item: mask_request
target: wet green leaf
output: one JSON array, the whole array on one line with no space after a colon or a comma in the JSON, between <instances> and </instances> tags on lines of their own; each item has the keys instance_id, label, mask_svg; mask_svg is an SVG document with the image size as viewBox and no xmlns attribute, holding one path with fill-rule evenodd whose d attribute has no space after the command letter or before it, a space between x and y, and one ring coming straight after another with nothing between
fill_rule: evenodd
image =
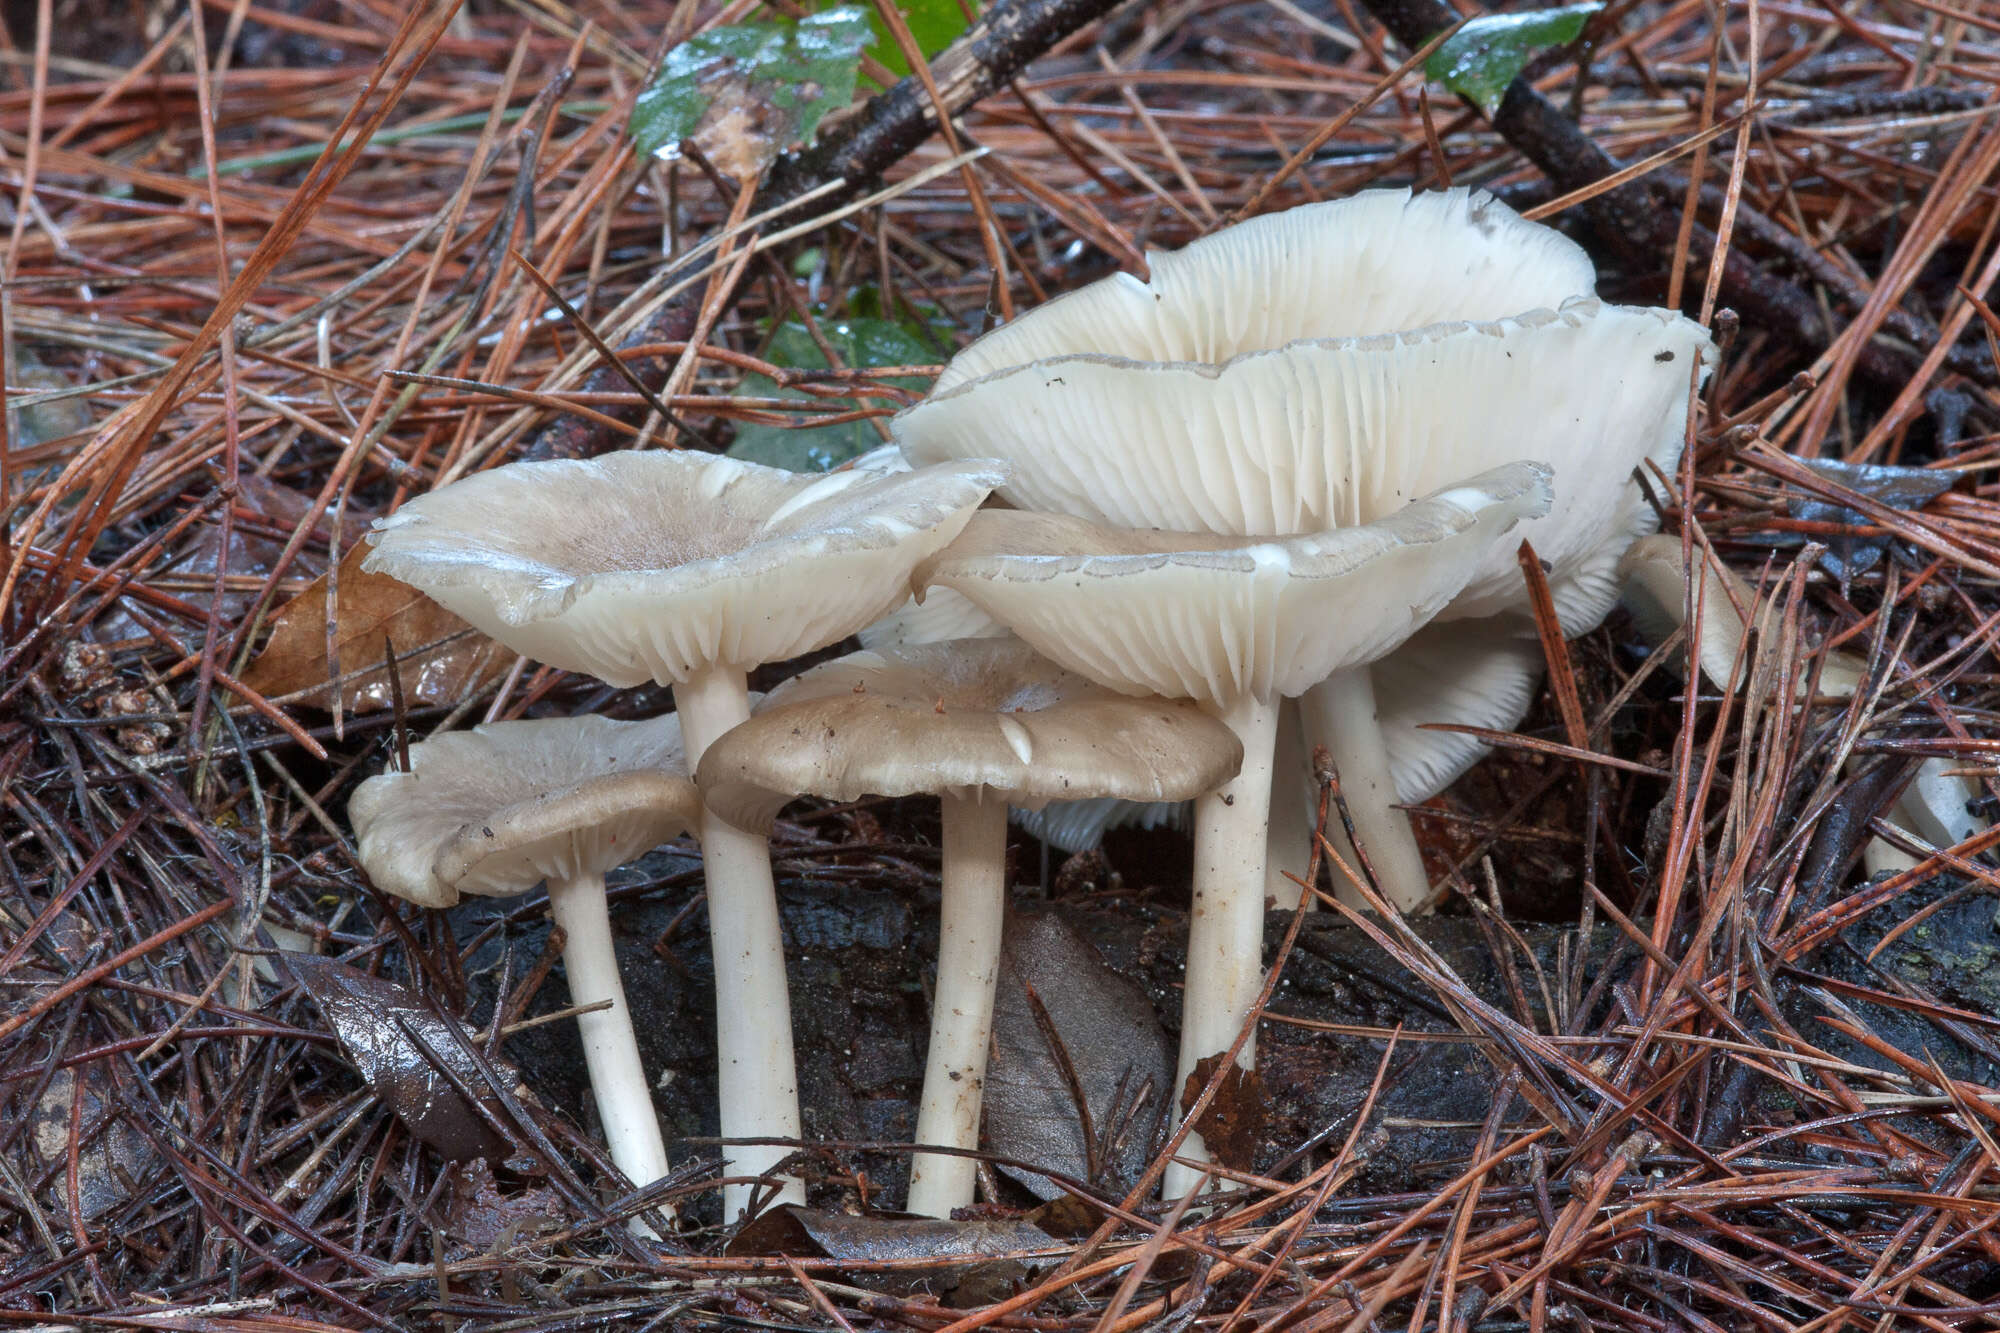
<instances>
[{"instance_id":1,"label":"wet green leaf","mask_svg":"<svg viewBox=\"0 0 2000 1333\"><path fill-rule=\"evenodd\" d=\"M854 421L828 426L810 426L794 429L747 422L739 423L729 456L797 471L822 471L836 467L878 446L882 441L869 421ZM930 364L940 359L937 351L900 324L878 319L857 317L841 321L821 321L820 331L844 367L858 369ZM828 361L802 322L788 321L775 330L764 357L775 365L790 369L829 369ZM802 390L781 387L767 376L746 374L737 392L742 397L809 399ZM886 382L918 392L928 387L928 380L920 376L893 377ZM810 399L824 410L841 410L846 406L836 400Z\"/></svg>"},{"instance_id":2,"label":"wet green leaf","mask_svg":"<svg viewBox=\"0 0 2000 1333\"><path fill-rule=\"evenodd\" d=\"M955 40L968 26L966 17L957 0L897 0L898 6L918 47L926 57L931 57ZM868 52L892 72L900 76L911 72L901 48L877 12L871 9L869 17L875 41Z\"/></svg>"},{"instance_id":3,"label":"wet green leaf","mask_svg":"<svg viewBox=\"0 0 2000 1333\"><path fill-rule=\"evenodd\" d=\"M1425 61L1425 75L1471 100L1489 117L1496 111L1508 85L1518 76L1538 49L1568 44L1578 37L1588 19L1603 8L1598 2L1514 14L1489 16L1468 20Z\"/></svg>"},{"instance_id":4,"label":"wet green leaf","mask_svg":"<svg viewBox=\"0 0 2000 1333\"><path fill-rule=\"evenodd\" d=\"M798 143L809 143L822 117L852 100L860 54L872 38L867 12L856 6L840 6L791 22L758 23L718 27L699 34L669 51L636 105L630 130L640 153L671 155L680 142L691 139L722 169L744 180L757 174L773 157Z\"/></svg>"}]
</instances>

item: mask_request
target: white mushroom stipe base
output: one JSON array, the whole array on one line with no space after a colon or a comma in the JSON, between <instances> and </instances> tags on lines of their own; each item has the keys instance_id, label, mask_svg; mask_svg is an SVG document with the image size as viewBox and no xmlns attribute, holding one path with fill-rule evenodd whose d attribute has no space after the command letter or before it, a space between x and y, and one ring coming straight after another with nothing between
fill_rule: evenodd
<instances>
[{"instance_id":1,"label":"white mushroom stipe base","mask_svg":"<svg viewBox=\"0 0 2000 1333\"><path fill-rule=\"evenodd\" d=\"M782 933L767 837L740 828L705 805L700 824L712 956L715 966L718 1081L724 1138L800 1140L802 1132ZM696 765L714 741L749 718L747 676L742 669L717 668L672 685L691 763ZM791 1151L783 1142L725 1145L725 1175L763 1178ZM748 1180L725 1186L725 1214L733 1219L760 1196ZM771 1203L804 1203L803 1183L786 1177Z\"/></svg>"},{"instance_id":2,"label":"white mushroom stipe base","mask_svg":"<svg viewBox=\"0 0 2000 1333\"><path fill-rule=\"evenodd\" d=\"M379 889L426 907L450 907L464 894L510 897L546 881L552 916L565 933L563 960L573 1005L608 1007L577 1015L590 1083L613 1162L634 1184L647 1185L668 1173L668 1161L615 959L603 874L694 826L701 810L682 752L678 719L670 716L645 722L621 722L595 717L508 722L440 735L410 748L411 771L384 773L360 784L349 804L361 861Z\"/></svg>"},{"instance_id":3,"label":"white mushroom stipe base","mask_svg":"<svg viewBox=\"0 0 2000 1333\"><path fill-rule=\"evenodd\" d=\"M1004 797L942 796L942 859L952 872L941 879L940 938L928 1049L915 1138L917 1144L977 1149L1006 905L1007 804ZM912 1160L906 1211L941 1218L973 1202L978 1162L967 1156L917 1153Z\"/></svg>"},{"instance_id":4,"label":"white mushroom stipe base","mask_svg":"<svg viewBox=\"0 0 2000 1333\"><path fill-rule=\"evenodd\" d=\"M1014 511L982 511L945 553L918 572L919 582L958 590L1053 660L1121 692L1197 700L1234 729L1245 750L1238 779L1197 805L1195 911L1191 918L1179 1093L1203 1061L1228 1047L1246 1022L1260 977L1268 818L1278 703L1342 669L1377 659L1397 647L1462 590L1498 539L1518 522L1547 511L1551 482L1549 468L1525 463L1499 468L1408 506L1379 523L1260 543L1208 534L1106 528L1082 519ZM1194 1189L1200 1170L1178 1165L1167 1174L1168 1198ZM1183 1154L1199 1160L1202 1146L1194 1142Z\"/></svg>"},{"instance_id":5,"label":"white mushroom stipe base","mask_svg":"<svg viewBox=\"0 0 2000 1333\"><path fill-rule=\"evenodd\" d=\"M601 876L549 880L548 893L552 918L564 933L564 965L573 1005L584 1009L604 1004L604 1009L578 1014L577 1021L592 1090L614 1164L633 1182L643 1186L668 1174L669 1166L647 1077L639 1053L612 941L605 883Z\"/></svg>"},{"instance_id":6,"label":"white mushroom stipe base","mask_svg":"<svg viewBox=\"0 0 2000 1333\"><path fill-rule=\"evenodd\" d=\"M1245 762L1236 778L1195 803L1195 859L1188 931L1185 989L1175 1108L1185 1104L1187 1086L1202 1061L1232 1046L1263 985L1262 945L1267 885L1264 872L1277 724L1281 710L1277 699L1245 694L1216 709L1244 746ZM1164 1189L1167 1198L1179 1198L1195 1185L1199 1171L1171 1167ZM1200 1134L1190 1132L1179 1155L1196 1160L1208 1159ZM1244 1069L1255 1068L1254 1030L1239 1049L1235 1062Z\"/></svg>"},{"instance_id":7,"label":"white mushroom stipe base","mask_svg":"<svg viewBox=\"0 0 2000 1333\"><path fill-rule=\"evenodd\" d=\"M935 793L943 799L940 946L929 1051L917 1130L917 1144L969 1150L977 1147L1005 898L1006 809L1010 802L1032 807L1062 796L1170 802L1210 790L1234 774L1243 751L1230 731L1189 702L1125 697L1046 660L1018 639L975 639L911 646L894 653L861 652L817 667L772 691L750 721L713 745L699 766L699 779L712 809L750 827L765 828L794 793L841 799ZM940 1218L972 1202L977 1163L967 1156L916 1153L907 1210Z\"/></svg>"},{"instance_id":8,"label":"white mushroom stipe base","mask_svg":"<svg viewBox=\"0 0 2000 1333\"><path fill-rule=\"evenodd\" d=\"M902 603L912 567L950 541L1005 471L987 461L902 472L863 470L809 476L694 452L622 452L587 460L515 464L480 473L413 501L377 524L365 568L409 583L514 651L621 686L672 684L693 763L717 736L747 716L746 672L839 641ZM765 841L711 814L701 828L716 973L722 1137L741 1140L798 1140L801 1130L776 899ZM725 1175L761 1176L792 1151L780 1142L727 1147ZM733 1221L758 1196L747 1181L724 1187L725 1216ZM783 1181L777 1201L803 1201L799 1182Z\"/></svg>"}]
</instances>

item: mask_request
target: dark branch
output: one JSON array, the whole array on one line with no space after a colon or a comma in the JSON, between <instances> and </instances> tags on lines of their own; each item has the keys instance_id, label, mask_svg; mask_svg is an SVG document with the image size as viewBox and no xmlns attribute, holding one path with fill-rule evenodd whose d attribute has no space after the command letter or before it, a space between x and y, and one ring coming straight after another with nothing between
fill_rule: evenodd
<instances>
[{"instance_id":1,"label":"dark branch","mask_svg":"<svg viewBox=\"0 0 2000 1333\"><path fill-rule=\"evenodd\" d=\"M1584 188L1613 174L1623 166L1598 147L1570 117L1536 91L1523 77L1514 80L1492 120L1494 129L1565 193ZM1601 247L1638 272L1656 271L1677 246L1681 200L1665 179L1633 181L1599 195L1580 207ZM1725 257L1720 288L1721 302L1784 342L1807 352L1825 348L1830 336L1813 296L1796 284L1769 272L1734 246ZM1440 0L1362 0L1366 7L1405 47L1414 50L1460 17ZM1856 369L1877 382L1900 386L1914 365L1903 350L1876 340L1863 350ZM1937 339L1936 329L1902 311L1885 323L1891 332L1920 344ZM1715 233L1697 224L1690 239L1690 253L1699 270L1715 248ZM1777 226L1740 203L1739 230L1763 238ZM1954 357L1952 367L1990 383L1992 370L1976 356ZM1808 269L1809 276L1823 277L1817 267ZM1848 284L1835 289L1846 296Z\"/></svg>"}]
</instances>

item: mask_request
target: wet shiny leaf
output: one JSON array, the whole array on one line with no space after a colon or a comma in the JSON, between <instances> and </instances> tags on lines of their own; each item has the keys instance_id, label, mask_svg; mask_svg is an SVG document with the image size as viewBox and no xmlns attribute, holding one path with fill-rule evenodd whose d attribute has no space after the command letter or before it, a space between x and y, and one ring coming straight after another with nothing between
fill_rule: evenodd
<instances>
[{"instance_id":1,"label":"wet shiny leaf","mask_svg":"<svg viewBox=\"0 0 2000 1333\"><path fill-rule=\"evenodd\" d=\"M860 1269L850 1275L854 1282L880 1290L909 1291L919 1287L944 1295L955 1304L989 1303L1017 1287L1035 1266L1056 1261L1053 1255L1037 1261L1037 1253L1055 1250L1059 1244L1049 1233L1020 1217L954 1220L852 1216L791 1206L766 1212L743 1228L728 1247L732 1255L818 1253L830 1259L866 1264L902 1260L947 1261L964 1258L965 1264L942 1262L926 1266L921 1272L900 1274Z\"/></svg>"},{"instance_id":2,"label":"wet shiny leaf","mask_svg":"<svg viewBox=\"0 0 2000 1333\"><path fill-rule=\"evenodd\" d=\"M727 453L732 457L796 471L827 471L879 446L882 441L869 421L852 421L836 425L790 428L747 422L738 423L735 440ZM821 323L821 332L846 369L867 369L932 363L939 354L902 325L871 317ZM765 357L777 366L796 369L828 369L828 360L802 322L787 321L775 330ZM812 399L801 390L781 387L767 376L748 373L739 385L738 396L761 398L781 397L817 402L823 410L845 410L848 405L837 400ZM905 376L886 381L896 386L920 392L929 386L927 377Z\"/></svg>"},{"instance_id":3,"label":"wet shiny leaf","mask_svg":"<svg viewBox=\"0 0 2000 1333\"><path fill-rule=\"evenodd\" d=\"M1246 1070L1233 1062L1196 1126L1211 1157L1222 1165L1247 1171L1252 1169L1263 1126L1265 1101L1261 1082L1255 1069ZM1180 1110L1183 1114L1192 1109L1223 1056L1221 1052L1199 1061L1183 1087Z\"/></svg>"},{"instance_id":4,"label":"wet shiny leaf","mask_svg":"<svg viewBox=\"0 0 2000 1333\"><path fill-rule=\"evenodd\" d=\"M475 1159L453 1167L444 1207L450 1233L476 1250L498 1254L530 1240L543 1230L559 1228L567 1212L565 1203L556 1192L543 1186L509 1189L501 1187L485 1159Z\"/></svg>"},{"instance_id":5,"label":"wet shiny leaf","mask_svg":"<svg viewBox=\"0 0 2000 1333\"><path fill-rule=\"evenodd\" d=\"M717 167L741 181L754 180L774 157L797 143L809 143L822 117L853 99L860 53L873 38L864 9L842 5L792 22L753 23L712 28L671 49L635 106L630 128L638 152L673 157L681 141L692 140Z\"/></svg>"},{"instance_id":6,"label":"wet shiny leaf","mask_svg":"<svg viewBox=\"0 0 2000 1333\"><path fill-rule=\"evenodd\" d=\"M927 57L933 56L966 30L967 18L957 0L897 0L897 4L917 46ZM876 10L869 11L870 24L875 40L868 53L896 75L905 75L911 72L901 48Z\"/></svg>"},{"instance_id":7,"label":"wet shiny leaf","mask_svg":"<svg viewBox=\"0 0 2000 1333\"><path fill-rule=\"evenodd\" d=\"M83 1087L79 1095L76 1072L65 1068L54 1072L29 1118L27 1144L42 1168L54 1168L53 1192L56 1202L66 1210L69 1205L69 1158L73 1112L81 1127L76 1167L78 1212L85 1218L95 1217L130 1197L136 1184L157 1159L148 1138L126 1118L127 1103L97 1063L82 1065Z\"/></svg>"},{"instance_id":8,"label":"wet shiny leaf","mask_svg":"<svg viewBox=\"0 0 2000 1333\"><path fill-rule=\"evenodd\" d=\"M337 962L308 955L288 954L285 961L303 988L313 997L344 1053L384 1105L388 1106L414 1135L448 1159L503 1158L509 1146L472 1107L454 1084L476 1091L489 1085L469 1047L470 1039L462 1026L438 1013L403 986ZM489 1062L502 1078L517 1080L513 1067L495 1058Z\"/></svg>"},{"instance_id":9,"label":"wet shiny leaf","mask_svg":"<svg viewBox=\"0 0 2000 1333\"><path fill-rule=\"evenodd\" d=\"M1821 477L1895 509L1915 511L1952 487L1961 475L1958 471L1858 463L1816 458L1798 460ZM1813 536L1826 545L1818 563L1843 584L1878 563L1890 540L1887 536L1832 536ZM1870 525L1871 520L1862 512L1815 496L1794 493L1788 504L1793 516L1812 521L1854 526Z\"/></svg>"},{"instance_id":10,"label":"wet shiny leaf","mask_svg":"<svg viewBox=\"0 0 2000 1333\"><path fill-rule=\"evenodd\" d=\"M1579 36L1586 21L1603 7L1599 3L1589 3L1514 14L1485 16L1469 20L1431 54L1425 62L1425 75L1466 97L1490 117L1496 111L1509 84L1518 76L1538 49L1569 44Z\"/></svg>"},{"instance_id":11,"label":"wet shiny leaf","mask_svg":"<svg viewBox=\"0 0 2000 1333\"><path fill-rule=\"evenodd\" d=\"M336 650L345 712L368 713L391 707L393 693L384 663L386 641L393 645L406 706L456 703L509 667L514 656L418 591L393 579L361 570L368 548L357 544L344 554L339 570L334 608ZM335 673L328 656L326 579L324 575L275 613L270 640L245 671L244 684L267 697L275 698L311 691L298 701L322 709L331 707L329 683Z\"/></svg>"}]
</instances>

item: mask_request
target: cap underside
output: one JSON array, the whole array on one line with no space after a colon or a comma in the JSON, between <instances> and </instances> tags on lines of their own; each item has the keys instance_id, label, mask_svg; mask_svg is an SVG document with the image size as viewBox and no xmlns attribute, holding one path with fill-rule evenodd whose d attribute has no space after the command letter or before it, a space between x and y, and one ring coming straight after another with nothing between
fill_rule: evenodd
<instances>
[{"instance_id":1,"label":"cap underside","mask_svg":"<svg viewBox=\"0 0 2000 1333\"><path fill-rule=\"evenodd\" d=\"M1522 457L1554 465L1557 502L1552 515L1523 528L1559 583L1584 570L1607 538L1648 520L1630 483L1631 470L1650 457L1670 471L1684 439L1688 394L1709 343L1699 326L1667 312L1580 303L1490 324L1441 326L1380 338L1294 344L1215 366L1076 357L1004 371L913 407L896 424L906 451L921 462L976 453L1007 458L1014 472L1001 494L1023 509L1072 514L1115 525L1262 536L1307 532L1374 521L1456 479ZM1503 551L1475 579L1453 614L1487 614L1519 601L1519 575ZM1605 580L1600 570L1591 595L1602 603Z\"/></svg>"},{"instance_id":2,"label":"cap underside","mask_svg":"<svg viewBox=\"0 0 2000 1333\"><path fill-rule=\"evenodd\" d=\"M1548 468L1524 462L1493 470L1368 525L1249 545L1206 534L1111 529L1057 516L991 510L976 516L959 542L919 573L919 579L959 591L1050 658L1117 690L1225 704L1243 696L1296 695L1337 670L1381 658L1403 642L1456 594L1492 545L1518 521L1545 511L1549 500Z\"/></svg>"},{"instance_id":3,"label":"cap underside","mask_svg":"<svg viewBox=\"0 0 2000 1333\"><path fill-rule=\"evenodd\" d=\"M951 539L1002 474L986 461L900 473L863 471L808 476L705 454L626 451L594 459L515 464L475 475L412 501L376 526L366 568L407 582L517 652L621 686L682 681L715 666L747 667L794 656L843 638L902 602L910 568Z\"/></svg>"}]
</instances>

